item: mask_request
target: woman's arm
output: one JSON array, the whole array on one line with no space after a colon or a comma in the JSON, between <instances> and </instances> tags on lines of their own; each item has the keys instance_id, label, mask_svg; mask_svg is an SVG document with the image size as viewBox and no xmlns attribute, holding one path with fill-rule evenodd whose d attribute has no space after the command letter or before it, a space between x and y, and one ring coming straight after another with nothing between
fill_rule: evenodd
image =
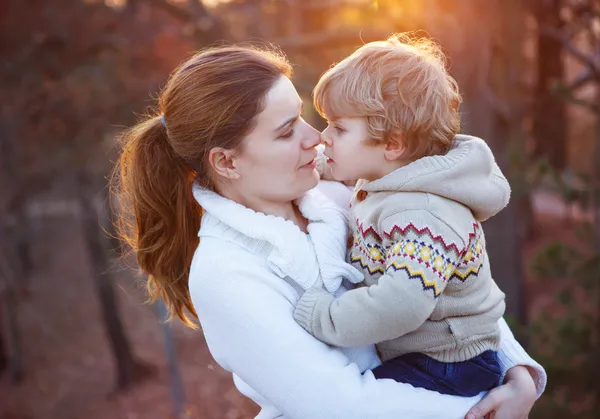
<instances>
[{"instance_id":1,"label":"woman's arm","mask_svg":"<svg viewBox=\"0 0 600 419\"><path fill-rule=\"evenodd\" d=\"M493 389L467 413L466 419L479 419L483 417L492 417L495 419L527 419L530 412L537 398L535 386L531 375L525 366L517 366L510 369L507 373L503 385Z\"/></svg>"},{"instance_id":2,"label":"woman's arm","mask_svg":"<svg viewBox=\"0 0 600 419\"><path fill-rule=\"evenodd\" d=\"M522 366L527 367L534 381L536 389L538 399L545 389L547 381L547 376L543 367L528 355L521 345L516 340L506 321L502 318L499 322L501 333L501 346L498 358L504 374L515 366ZM502 379L504 381L504 375Z\"/></svg>"},{"instance_id":3,"label":"woman's arm","mask_svg":"<svg viewBox=\"0 0 600 419\"><path fill-rule=\"evenodd\" d=\"M190 280L190 291L210 350L216 361L226 369L233 372L276 407L287 418L362 418L462 418L478 398L464 398L442 395L389 380L376 380L370 371L362 375L357 367L340 351L318 341L296 324L292 317L294 301L271 285L269 279L253 275L225 264L225 259L217 260L200 261L203 280ZM238 267L257 261L235 260ZM230 267L224 275L223 265Z\"/></svg>"}]
</instances>

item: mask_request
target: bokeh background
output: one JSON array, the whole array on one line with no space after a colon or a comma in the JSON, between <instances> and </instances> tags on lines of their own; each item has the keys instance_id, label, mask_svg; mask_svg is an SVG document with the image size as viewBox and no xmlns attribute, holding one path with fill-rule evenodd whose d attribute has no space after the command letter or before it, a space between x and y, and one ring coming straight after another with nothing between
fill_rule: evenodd
<instances>
[{"instance_id":1,"label":"bokeh background","mask_svg":"<svg viewBox=\"0 0 600 419\"><path fill-rule=\"evenodd\" d=\"M449 56L449 66L466 99L461 109L465 132L485 138L514 187L511 205L485 225L494 276L508 297L507 317L522 344L547 368L550 384L532 412L531 418L600 418L600 195L600 4L594 0L57 0L1 0L0 7L0 302L0 419L248 418L259 410L234 389L230 376L212 361L200 331L186 329L178 323L164 324L164 307L146 305L142 277L137 274L133 257L117 252L118 244L111 237L111 214L107 205L106 179L118 153L116 134L155 104L156 95L172 69L199 48L221 42L270 42L281 47L295 65L295 84L308 105L307 120L322 129L323 123L311 108L311 91L322 71L363 43L401 31L418 31L439 41Z\"/></svg>"}]
</instances>

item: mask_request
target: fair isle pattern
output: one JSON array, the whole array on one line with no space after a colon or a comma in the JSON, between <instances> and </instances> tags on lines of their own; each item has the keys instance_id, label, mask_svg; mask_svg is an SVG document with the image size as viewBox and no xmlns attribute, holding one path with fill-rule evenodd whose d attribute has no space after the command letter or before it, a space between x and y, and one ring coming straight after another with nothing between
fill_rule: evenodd
<instances>
[{"instance_id":1,"label":"fair isle pattern","mask_svg":"<svg viewBox=\"0 0 600 419\"><path fill-rule=\"evenodd\" d=\"M400 264L396 261L393 261L389 266L389 268L393 268L395 272L399 271L403 271L407 274L409 279L419 279L421 282L424 291L432 290L434 298L437 298L443 291L439 289L437 281L428 279L426 274L422 271L413 271L407 263Z\"/></svg>"},{"instance_id":2,"label":"fair isle pattern","mask_svg":"<svg viewBox=\"0 0 600 419\"><path fill-rule=\"evenodd\" d=\"M447 243L441 235L435 236L427 226L420 229L416 227L413 223L410 223L403 227L394 225L389 232L384 232L385 237L392 241L397 241L411 233L415 234L419 237L425 236L430 238L435 243L440 243L446 251L454 250L454 252L458 255L462 254L466 248L460 249L459 248L456 243ZM469 233L469 241L470 241L477 236L477 232L480 228L479 223L473 223L473 231Z\"/></svg>"},{"instance_id":3,"label":"fair isle pattern","mask_svg":"<svg viewBox=\"0 0 600 419\"><path fill-rule=\"evenodd\" d=\"M386 251L383 245L376 243L368 243L357 234L355 233L351 251L349 253L349 262L352 264L357 264L364 271L368 271L371 276L378 274L385 274L385 265L386 261L385 257ZM354 254L354 249L358 249L361 254Z\"/></svg>"},{"instance_id":4,"label":"fair isle pattern","mask_svg":"<svg viewBox=\"0 0 600 419\"><path fill-rule=\"evenodd\" d=\"M386 272L383 266L376 265L374 266L370 265L368 261L366 263L360 255L353 255L350 259L352 264L358 265L362 271L366 271L372 276L379 274L383 275Z\"/></svg>"},{"instance_id":5,"label":"fair isle pattern","mask_svg":"<svg viewBox=\"0 0 600 419\"><path fill-rule=\"evenodd\" d=\"M485 246L485 239L480 223L474 224L474 233L470 235L470 240L463 257L461 261L458 263L457 267L448 280L457 279L463 282L467 280L472 275L477 276L482 267L485 256L484 252Z\"/></svg>"},{"instance_id":6,"label":"fair isle pattern","mask_svg":"<svg viewBox=\"0 0 600 419\"><path fill-rule=\"evenodd\" d=\"M380 240L381 236L371 226L366 229L357 221L357 230L354 235L353 248L349 255L349 262L368 272L371 276L381 275L387 272L405 272L409 279L419 279L424 291L431 291L435 299L442 293L445 283L454 279L464 282L471 276L477 276L483 264L484 254L483 232L479 223L473 223L473 231L469 235L469 243L465 248L459 249L455 243L448 244L441 235L435 236L427 226L420 229L410 223L404 227L394 226L389 232L384 232L384 237L389 238L392 244L384 247ZM374 244L368 239L377 239ZM456 265L456 256L460 260Z\"/></svg>"}]
</instances>

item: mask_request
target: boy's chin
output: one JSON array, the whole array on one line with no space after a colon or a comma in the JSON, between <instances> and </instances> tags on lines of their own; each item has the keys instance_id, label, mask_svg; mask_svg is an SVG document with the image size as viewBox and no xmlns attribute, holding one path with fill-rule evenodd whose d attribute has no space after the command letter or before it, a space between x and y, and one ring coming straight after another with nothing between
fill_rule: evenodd
<instances>
[{"instance_id":1,"label":"boy's chin","mask_svg":"<svg viewBox=\"0 0 600 419\"><path fill-rule=\"evenodd\" d=\"M354 186L356 183L358 179L350 179L346 177L339 177L335 176L335 173L332 173L333 177L335 180L336 181L344 184L348 186Z\"/></svg>"},{"instance_id":2,"label":"boy's chin","mask_svg":"<svg viewBox=\"0 0 600 419\"><path fill-rule=\"evenodd\" d=\"M355 182L357 178L355 178L352 176L342 176L338 175L333 171L332 170L332 175L333 179L339 182L346 183L351 182Z\"/></svg>"}]
</instances>

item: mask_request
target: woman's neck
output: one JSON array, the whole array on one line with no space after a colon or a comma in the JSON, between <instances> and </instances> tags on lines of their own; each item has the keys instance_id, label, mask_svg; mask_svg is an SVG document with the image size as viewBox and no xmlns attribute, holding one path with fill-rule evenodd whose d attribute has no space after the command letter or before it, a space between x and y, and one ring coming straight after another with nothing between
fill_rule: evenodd
<instances>
[{"instance_id":1,"label":"woman's neck","mask_svg":"<svg viewBox=\"0 0 600 419\"><path fill-rule=\"evenodd\" d=\"M219 193L225 197L255 211L269 215L280 217L290 221L297 225L301 231L307 233L308 220L304 217L297 206L292 201L282 202L275 202L252 197L249 197L229 191L223 191Z\"/></svg>"}]
</instances>

